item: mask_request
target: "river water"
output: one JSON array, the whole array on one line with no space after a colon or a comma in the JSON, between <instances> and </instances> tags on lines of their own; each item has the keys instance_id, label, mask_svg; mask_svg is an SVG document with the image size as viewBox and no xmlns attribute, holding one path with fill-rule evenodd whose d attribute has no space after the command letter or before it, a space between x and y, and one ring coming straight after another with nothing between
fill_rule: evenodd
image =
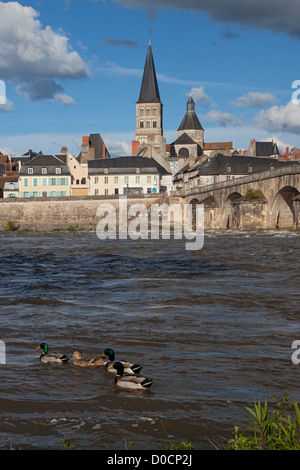
<instances>
[{"instance_id":1,"label":"river water","mask_svg":"<svg viewBox=\"0 0 300 470\"><path fill-rule=\"evenodd\" d=\"M245 425L249 415L245 408L274 394L279 398L286 391L292 394L292 400L300 400L300 366L292 362L292 342L300 338L299 289L300 232L206 232L204 246L200 251L186 251L184 240L100 241L94 232L0 233L0 267L1 340L6 344L6 364L0 364L0 449L64 449L61 439L70 440L75 449L123 450L133 442L136 450L161 449L172 442L191 441L200 449L210 449L210 441L222 449L232 434L234 425ZM101 368L90 370L74 366L72 362L61 365L41 364L36 346L46 341L50 348L69 354L78 349L87 355L102 353L107 346L113 348L119 358L130 359L143 365L143 374L154 379L154 384L148 392L121 391L114 385L112 375Z\"/></svg>"}]
</instances>

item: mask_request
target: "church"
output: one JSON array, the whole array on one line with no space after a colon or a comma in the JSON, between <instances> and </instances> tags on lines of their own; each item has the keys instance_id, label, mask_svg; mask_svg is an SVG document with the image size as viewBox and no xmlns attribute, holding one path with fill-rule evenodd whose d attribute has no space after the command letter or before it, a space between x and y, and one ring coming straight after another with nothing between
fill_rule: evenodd
<instances>
[{"instance_id":1,"label":"church","mask_svg":"<svg viewBox=\"0 0 300 470\"><path fill-rule=\"evenodd\" d=\"M204 139L204 129L199 120L195 110L195 103L191 93L187 101L186 112L177 130L177 138L172 144L167 144L166 140L163 134L163 105L161 101L152 51L151 42L149 41L139 98L136 104L136 127L135 140L132 141L132 155L152 158L174 175L185 165L187 160L194 160L206 156L211 156L218 152L232 154L233 150L233 142L220 142L206 143Z\"/></svg>"}]
</instances>

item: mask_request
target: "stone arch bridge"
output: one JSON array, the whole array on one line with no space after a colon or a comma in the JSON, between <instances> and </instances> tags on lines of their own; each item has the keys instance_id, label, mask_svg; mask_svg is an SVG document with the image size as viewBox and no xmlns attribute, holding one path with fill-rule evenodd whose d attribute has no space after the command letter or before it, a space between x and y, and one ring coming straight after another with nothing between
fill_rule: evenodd
<instances>
[{"instance_id":1,"label":"stone arch bridge","mask_svg":"<svg viewBox=\"0 0 300 470\"><path fill-rule=\"evenodd\" d=\"M228 181L177 192L173 196L180 196L182 203L192 204L195 209L197 203L204 204L205 212L205 229L238 229L242 230L271 229L300 229L300 164L293 165L274 170L262 172Z\"/></svg>"}]
</instances>

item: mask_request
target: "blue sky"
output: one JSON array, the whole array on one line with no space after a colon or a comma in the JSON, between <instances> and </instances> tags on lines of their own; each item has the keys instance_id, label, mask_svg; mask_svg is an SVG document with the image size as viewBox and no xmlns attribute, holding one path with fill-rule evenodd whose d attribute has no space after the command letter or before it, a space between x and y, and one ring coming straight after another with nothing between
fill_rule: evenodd
<instances>
[{"instance_id":1,"label":"blue sky","mask_svg":"<svg viewBox=\"0 0 300 470\"><path fill-rule=\"evenodd\" d=\"M300 104L292 103L292 83L300 78L298 62L300 39L300 2L293 0L280 1L238 0L185 0L51 0L51 6L47 0L25 1L0 3L0 79L6 84L6 105L0 105L0 150L17 154L25 153L29 148L46 153L59 153L61 146L67 146L75 156L80 152L81 136L96 132L101 134L112 155L131 154L131 142L135 136L135 104L138 99L148 43L150 36L164 113L164 134L169 144L176 139L178 127L185 113L187 97L191 89L196 103L196 111L205 130L205 141L233 141L235 148L248 148L250 139L265 140L274 138L284 149L286 145L300 147Z\"/></svg>"}]
</instances>

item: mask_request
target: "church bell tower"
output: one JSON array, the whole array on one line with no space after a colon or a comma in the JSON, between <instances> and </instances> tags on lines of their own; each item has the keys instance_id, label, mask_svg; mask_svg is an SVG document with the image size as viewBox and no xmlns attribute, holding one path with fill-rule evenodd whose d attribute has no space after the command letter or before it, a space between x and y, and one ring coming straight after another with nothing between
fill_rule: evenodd
<instances>
[{"instance_id":1,"label":"church bell tower","mask_svg":"<svg viewBox=\"0 0 300 470\"><path fill-rule=\"evenodd\" d=\"M144 156L156 158L156 155L165 158L166 154L166 141L163 136L163 105L161 101L159 91L151 46L151 42L149 41L143 76L139 98L136 104L136 126L135 143L138 148L135 153Z\"/></svg>"}]
</instances>

